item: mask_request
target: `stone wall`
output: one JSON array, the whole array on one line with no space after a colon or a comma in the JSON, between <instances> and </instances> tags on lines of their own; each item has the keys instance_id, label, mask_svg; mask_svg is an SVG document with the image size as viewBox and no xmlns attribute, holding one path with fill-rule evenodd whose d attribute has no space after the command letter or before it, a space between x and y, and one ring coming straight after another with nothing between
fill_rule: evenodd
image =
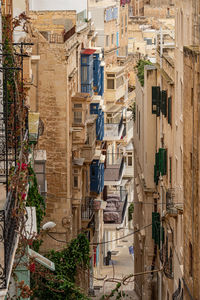
<instances>
[{"instance_id":1,"label":"stone wall","mask_svg":"<svg viewBox=\"0 0 200 300\"><path fill-rule=\"evenodd\" d=\"M184 177L183 175L184 183L183 182L184 190L184 279L194 299L199 299L200 295L199 278L200 274L199 263L199 247L200 245L199 230L200 221L199 216L199 160L199 113L199 74L200 52L198 47L184 47L184 110L183 114L184 124L184 150L183 165ZM190 299L187 289L185 289L184 299Z\"/></svg>"}]
</instances>

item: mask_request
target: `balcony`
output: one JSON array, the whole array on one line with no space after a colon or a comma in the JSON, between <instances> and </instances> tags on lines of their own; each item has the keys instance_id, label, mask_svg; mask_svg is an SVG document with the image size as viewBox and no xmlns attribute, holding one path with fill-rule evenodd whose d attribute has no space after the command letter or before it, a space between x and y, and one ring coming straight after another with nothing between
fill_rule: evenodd
<instances>
[{"instance_id":1,"label":"balcony","mask_svg":"<svg viewBox=\"0 0 200 300\"><path fill-rule=\"evenodd\" d=\"M120 140L122 136L124 128L123 119L123 115L122 115L120 120L119 123L105 123L104 126L104 140L107 141L113 141Z\"/></svg>"},{"instance_id":2,"label":"balcony","mask_svg":"<svg viewBox=\"0 0 200 300\"><path fill-rule=\"evenodd\" d=\"M76 33L76 26L73 27L68 31L63 34L61 34L55 33L51 34L47 32L41 32L41 33L49 42L50 43L57 44L61 44L65 43L68 39Z\"/></svg>"},{"instance_id":3,"label":"balcony","mask_svg":"<svg viewBox=\"0 0 200 300\"><path fill-rule=\"evenodd\" d=\"M126 98L127 91L128 89L127 82L124 77L124 67L115 67L108 69L106 72L106 86L104 96L106 103L114 103L118 101L120 99L125 97Z\"/></svg>"},{"instance_id":4,"label":"balcony","mask_svg":"<svg viewBox=\"0 0 200 300\"><path fill-rule=\"evenodd\" d=\"M81 214L82 226L83 228L87 228L88 224L91 220L94 214L93 205L93 199L87 198L85 204L84 204L81 205Z\"/></svg>"},{"instance_id":5,"label":"balcony","mask_svg":"<svg viewBox=\"0 0 200 300\"><path fill-rule=\"evenodd\" d=\"M104 173L104 184L105 186L120 185L122 180L123 175L125 170L125 160L123 156L116 164L110 164L106 166Z\"/></svg>"},{"instance_id":6,"label":"balcony","mask_svg":"<svg viewBox=\"0 0 200 300\"><path fill-rule=\"evenodd\" d=\"M123 198L118 195L112 194L113 195L109 195L106 201L107 203L107 205L104 211L103 220L104 218L104 224L122 224L124 220L127 208L128 202L128 195L126 194Z\"/></svg>"}]
</instances>

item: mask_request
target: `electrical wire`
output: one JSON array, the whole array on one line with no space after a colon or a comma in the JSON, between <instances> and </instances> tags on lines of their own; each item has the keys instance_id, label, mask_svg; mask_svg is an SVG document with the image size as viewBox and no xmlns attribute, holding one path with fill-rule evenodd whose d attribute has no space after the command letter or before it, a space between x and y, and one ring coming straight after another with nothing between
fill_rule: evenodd
<instances>
[{"instance_id":1,"label":"electrical wire","mask_svg":"<svg viewBox=\"0 0 200 300\"><path fill-rule=\"evenodd\" d=\"M93 197L77 198L70 197L66 197L65 199L70 200L76 200L83 201L87 200L86 201L90 199L93 199ZM155 205L155 203L153 202L149 202L137 201L133 202L135 201L131 202L133 201L128 201L128 203L138 204L142 204ZM181 205L185 204L182 202L174 202L174 204L183 204ZM165 205L169 204L166 202L162 202L162 204L167 204ZM161 204L161 202L156 202L157 205ZM109 200L113 198L108 198L110 199L106 199ZM103 200L101 199L96 199L99 200ZM105 202L107 201L105 200L104 200ZM121 195L116 195L119 196Z\"/></svg>"},{"instance_id":2,"label":"electrical wire","mask_svg":"<svg viewBox=\"0 0 200 300\"><path fill-rule=\"evenodd\" d=\"M91 246L95 246L103 244L112 243L112 242L120 240L135 234L136 233L137 233L146 228L152 226L152 222L151 224L146 225L141 228L130 233L119 238L113 240L102 242L92 243L88 244ZM55 241L67 244L71 243L70 242L62 241L64 240L59 240L54 237L48 232L46 232L48 236L55 240ZM57 234L57 232L54 233Z\"/></svg>"}]
</instances>

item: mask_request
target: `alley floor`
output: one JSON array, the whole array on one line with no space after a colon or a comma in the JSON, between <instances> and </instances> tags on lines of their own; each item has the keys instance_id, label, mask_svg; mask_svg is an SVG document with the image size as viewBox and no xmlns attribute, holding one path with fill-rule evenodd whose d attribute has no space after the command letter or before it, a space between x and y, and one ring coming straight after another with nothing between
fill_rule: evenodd
<instances>
[{"instance_id":1,"label":"alley floor","mask_svg":"<svg viewBox=\"0 0 200 300\"><path fill-rule=\"evenodd\" d=\"M131 235L130 237L120 240L120 242L112 252L112 264L108 266L104 266L101 270L98 276L98 280L94 279L94 283L95 297L91 298L100 300L103 295L108 295L116 287L117 283L113 282L106 281L113 278L122 279L126 276L134 273L134 265L133 256L129 252L129 246L133 245L133 238ZM132 300L140 300L134 291L134 283L132 278L128 284L123 286L122 290L126 295L121 299ZM117 293L112 297L108 300L115 300Z\"/></svg>"}]
</instances>

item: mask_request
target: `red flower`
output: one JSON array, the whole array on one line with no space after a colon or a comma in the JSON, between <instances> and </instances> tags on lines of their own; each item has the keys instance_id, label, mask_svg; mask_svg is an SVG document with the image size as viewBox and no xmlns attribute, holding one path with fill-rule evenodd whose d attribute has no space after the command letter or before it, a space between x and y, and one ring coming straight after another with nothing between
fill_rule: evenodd
<instances>
[{"instance_id":1,"label":"red flower","mask_svg":"<svg viewBox=\"0 0 200 300\"><path fill-rule=\"evenodd\" d=\"M25 200L26 196L26 193L22 193L22 200Z\"/></svg>"},{"instance_id":2,"label":"red flower","mask_svg":"<svg viewBox=\"0 0 200 300\"><path fill-rule=\"evenodd\" d=\"M27 168L27 164L23 163L22 162L21 169L24 170Z\"/></svg>"},{"instance_id":3,"label":"red flower","mask_svg":"<svg viewBox=\"0 0 200 300\"><path fill-rule=\"evenodd\" d=\"M21 170L26 170L27 166L27 164L26 163L22 163L21 166ZM19 170L20 168L20 163L17 163L18 167Z\"/></svg>"},{"instance_id":4,"label":"red flower","mask_svg":"<svg viewBox=\"0 0 200 300\"><path fill-rule=\"evenodd\" d=\"M29 267L29 268L31 272L35 272L35 263L31 263Z\"/></svg>"}]
</instances>

